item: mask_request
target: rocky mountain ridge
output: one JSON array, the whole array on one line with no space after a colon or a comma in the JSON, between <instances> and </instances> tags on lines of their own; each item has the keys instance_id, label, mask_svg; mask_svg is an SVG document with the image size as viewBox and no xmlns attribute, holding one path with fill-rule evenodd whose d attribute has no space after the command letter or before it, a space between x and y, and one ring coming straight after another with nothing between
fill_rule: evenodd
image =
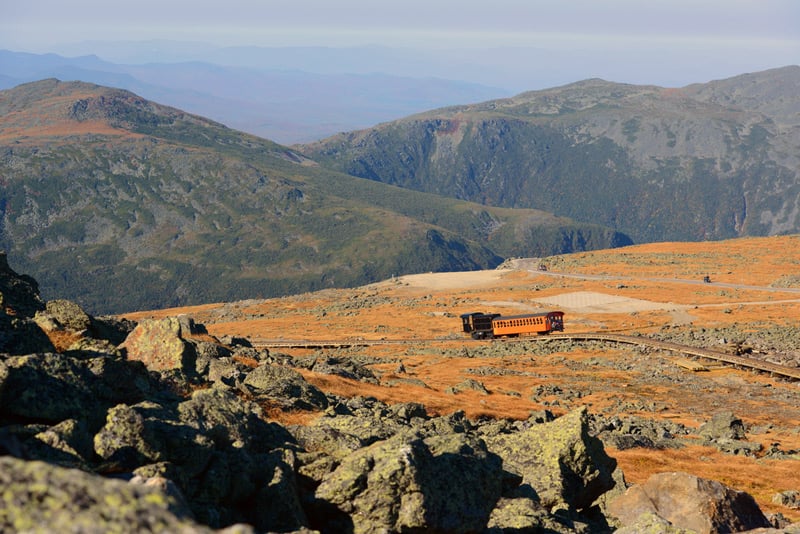
<instances>
[{"instance_id":1,"label":"rocky mountain ridge","mask_svg":"<svg viewBox=\"0 0 800 534\"><path fill-rule=\"evenodd\" d=\"M540 209L608 226L630 235L636 242L704 240L798 232L800 224L795 207L797 197L800 102L796 89L800 84L800 67L792 66L676 89L588 80L552 89L523 93L511 98L432 111L360 131L345 133L297 148L310 157L349 174L404 187L497 206Z\"/></svg>"}]
</instances>

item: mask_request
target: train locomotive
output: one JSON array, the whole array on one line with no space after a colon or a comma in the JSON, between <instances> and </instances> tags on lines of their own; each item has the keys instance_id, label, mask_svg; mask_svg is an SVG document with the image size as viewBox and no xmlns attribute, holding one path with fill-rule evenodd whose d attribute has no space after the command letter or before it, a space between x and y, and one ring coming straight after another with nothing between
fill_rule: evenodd
<instances>
[{"instance_id":1,"label":"train locomotive","mask_svg":"<svg viewBox=\"0 0 800 534\"><path fill-rule=\"evenodd\" d=\"M464 332L470 334L473 339L489 339L499 337L518 337L525 334L536 334L541 335L556 331L563 331L564 327L563 320L564 313L560 311L552 311L542 313L507 316L499 314L487 314L480 312L475 312L461 315Z\"/></svg>"}]
</instances>

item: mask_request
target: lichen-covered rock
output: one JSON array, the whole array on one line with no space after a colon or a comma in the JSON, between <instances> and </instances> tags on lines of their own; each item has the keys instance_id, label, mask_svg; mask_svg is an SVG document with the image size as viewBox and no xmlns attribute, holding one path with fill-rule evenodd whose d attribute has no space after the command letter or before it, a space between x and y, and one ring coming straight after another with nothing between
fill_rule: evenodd
<instances>
[{"instance_id":1,"label":"lichen-covered rock","mask_svg":"<svg viewBox=\"0 0 800 534\"><path fill-rule=\"evenodd\" d=\"M524 497L516 498L501 498L492 512L485 534L521 533L525 532L536 533L542 532L550 534L573 534L577 531L570 525L564 524L548 513L536 499Z\"/></svg>"},{"instance_id":2,"label":"lichen-covered rock","mask_svg":"<svg viewBox=\"0 0 800 534\"><path fill-rule=\"evenodd\" d=\"M688 530L674 525L665 519L651 512L646 512L641 515L631 524L615 530L615 534L699 534L693 530Z\"/></svg>"},{"instance_id":3,"label":"lichen-covered rock","mask_svg":"<svg viewBox=\"0 0 800 534\"><path fill-rule=\"evenodd\" d=\"M47 353L22 356L12 356L0 361L0 416L13 417L19 419L56 423L68 419L79 419L96 428L103 424L107 408L120 403L136 403L158 390L158 385L139 362L129 362L118 358L105 356L77 359L67 355ZM82 358L93 355L82 354Z\"/></svg>"},{"instance_id":4,"label":"lichen-covered rock","mask_svg":"<svg viewBox=\"0 0 800 534\"><path fill-rule=\"evenodd\" d=\"M206 381L218 386L223 386L239 388L243 382L251 368L229 357L221 357L223 358L205 359L198 358L196 368L198 375L202 376Z\"/></svg>"},{"instance_id":5,"label":"lichen-covered rock","mask_svg":"<svg viewBox=\"0 0 800 534\"><path fill-rule=\"evenodd\" d=\"M91 325L91 318L79 305L71 301L59 299L46 302L45 311L37 313L35 318L38 322L46 318L55 322L58 327L62 329L77 332L88 330Z\"/></svg>"},{"instance_id":6,"label":"lichen-covered rock","mask_svg":"<svg viewBox=\"0 0 800 534\"><path fill-rule=\"evenodd\" d=\"M37 312L45 309L44 301L40 298L38 283L31 277L27 275L20 275L10 268L5 251L0 251L0 308L3 312L21 318L33 318Z\"/></svg>"},{"instance_id":7,"label":"lichen-covered rock","mask_svg":"<svg viewBox=\"0 0 800 534\"><path fill-rule=\"evenodd\" d=\"M421 479L425 497L424 504L427 511L426 520L434 529L443 532L472 532L484 529L492 510L500 497L505 478L500 457L488 451L485 444L481 439L461 433L450 434L427 437L424 441L433 456L432 466L421 473Z\"/></svg>"},{"instance_id":8,"label":"lichen-covered rock","mask_svg":"<svg viewBox=\"0 0 800 534\"><path fill-rule=\"evenodd\" d=\"M340 459L367 445L362 437L319 421L320 418L312 424L306 425L294 425L287 428L297 442L306 450L324 453L334 459ZM346 416L339 416L332 420L337 421ZM369 443L373 443L378 440L373 440ZM352 421L353 416L349 416Z\"/></svg>"},{"instance_id":9,"label":"lichen-covered rock","mask_svg":"<svg viewBox=\"0 0 800 534\"><path fill-rule=\"evenodd\" d=\"M0 415L32 420L57 423L66 419L79 418L95 419L104 408L97 400L92 389L95 377L87 367L74 359L55 354L35 354L23 356L12 356L0 362Z\"/></svg>"},{"instance_id":10,"label":"lichen-covered rock","mask_svg":"<svg viewBox=\"0 0 800 534\"><path fill-rule=\"evenodd\" d=\"M444 392L451 394L457 394L463 391L468 390L473 390L485 395L490 394L483 383L473 379L467 379L462 382L454 386L447 388Z\"/></svg>"},{"instance_id":11,"label":"lichen-covered rock","mask_svg":"<svg viewBox=\"0 0 800 534\"><path fill-rule=\"evenodd\" d=\"M721 412L714 415L711 420L701 426L697 434L707 440L744 440L746 437L745 428L742 420L730 412Z\"/></svg>"},{"instance_id":12,"label":"lichen-covered rock","mask_svg":"<svg viewBox=\"0 0 800 534\"><path fill-rule=\"evenodd\" d=\"M51 337L60 333L55 343L59 345L58 350L77 358L101 354L119 356L118 346L134 328L135 323L124 319L108 318L95 318L86 313L78 304L67 300L54 300L46 302L46 309L36 313L34 320L39 327ZM64 340L75 340L68 346L64 346Z\"/></svg>"},{"instance_id":13,"label":"lichen-covered rock","mask_svg":"<svg viewBox=\"0 0 800 534\"><path fill-rule=\"evenodd\" d=\"M33 320L9 315L0 306L0 353L15 355L22 355L40 352L54 352L55 348L46 334Z\"/></svg>"},{"instance_id":14,"label":"lichen-covered rock","mask_svg":"<svg viewBox=\"0 0 800 534\"><path fill-rule=\"evenodd\" d=\"M323 392L305 380L301 374L293 369L283 366L263 364L250 372L244 381L244 385L256 396L271 399L289 407L305 409L325 409L328 405L328 400Z\"/></svg>"},{"instance_id":15,"label":"lichen-covered rock","mask_svg":"<svg viewBox=\"0 0 800 534\"><path fill-rule=\"evenodd\" d=\"M500 496L503 475L500 459L488 452L482 441L460 434L426 440L417 434L404 433L361 449L346 457L337 468L323 479L315 494L318 501L332 505L352 519L353 532L398 532L402 531L471 532L484 530L492 509Z\"/></svg>"},{"instance_id":16,"label":"lichen-covered rock","mask_svg":"<svg viewBox=\"0 0 800 534\"><path fill-rule=\"evenodd\" d=\"M561 508L580 510L590 507L599 496L614 487L613 472L617 463L606 454L601 441L589 435L587 410L583 406L551 422L532 426L526 430L509 434L501 434L485 438L489 450L504 458L504 468L523 477L522 484L530 486L538 495L543 505L549 510Z\"/></svg>"},{"instance_id":17,"label":"lichen-covered rock","mask_svg":"<svg viewBox=\"0 0 800 534\"><path fill-rule=\"evenodd\" d=\"M746 433L744 423L731 412L722 412L714 415L711 420L701 426L697 434L721 451L730 454L751 456L761 451L763 447L760 443L746 441Z\"/></svg>"},{"instance_id":18,"label":"lichen-covered rock","mask_svg":"<svg viewBox=\"0 0 800 534\"><path fill-rule=\"evenodd\" d=\"M185 491L197 519L206 524L217 527L242 522L252 525L260 532L291 531L305 527L309 522L301 505L296 479L293 453L288 450L277 450L270 453L253 455L242 449L228 448L215 451L206 468L190 484Z\"/></svg>"},{"instance_id":19,"label":"lichen-covered rock","mask_svg":"<svg viewBox=\"0 0 800 534\"><path fill-rule=\"evenodd\" d=\"M124 360L116 357L100 356L90 358L83 363L96 378L92 388L96 400L102 403L106 408L120 403L134 404L162 393L163 387L148 371L141 362Z\"/></svg>"},{"instance_id":20,"label":"lichen-covered rock","mask_svg":"<svg viewBox=\"0 0 800 534\"><path fill-rule=\"evenodd\" d=\"M411 422L415 419L428 419L427 409L423 404L415 402L407 402L403 403L399 403L388 406L388 409L396 419L407 422Z\"/></svg>"},{"instance_id":21,"label":"lichen-covered rock","mask_svg":"<svg viewBox=\"0 0 800 534\"><path fill-rule=\"evenodd\" d=\"M771 526L753 498L748 494L728 487L716 481L704 479L685 473L660 473L651 476L644 484L634 485L609 505L609 512L618 518L623 526L629 527L637 522L642 514L648 513L657 515L679 528L687 529L701 534L721 532L738 532Z\"/></svg>"},{"instance_id":22,"label":"lichen-covered rock","mask_svg":"<svg viewBox=\"0 0 800 534\"><path fill-rule=\"evenodd\" d=\"M64 354L71 357L78 358L85 358L103 356L113 357L118 358L120 355L119 351L114 344L107 340L85 337L81 337L68 346Z\"/></svg>"},{"instance_id":23,"label":"lichen-covered rock","mask_svg":"<svg viewBox=\"0 0 800 534\"><path fill-rule=\"evenodd\" d=\"M403 426L380 418L349 415L333 415L319 418L305 428L294 427L292 431L305 446L312 450L324 450L337 457L357 449L388 438L403 430Z\"/></svg>"},{"instance_id":24,"label":"lichen-covered rock","mask_svg":"<svg viewBox=\"0 0 800 534\"><path fill-rule=\"evenodd\" d=\"M221 344L206 341L188 340L189 345L195 356L194 375L207 382L232 387L240 387L250 368L232 359L232 352Z\"/></svg>"},{"instance_id":25,"label":"lichen-covered rock","mask_svg":"<svg viewBox=\"0 0 800 534\"><path fill-rule=\"evenodd\" d=\"M190 345L182 337L182 326L180 320L174 317L170 317L162 319L142 321L128 336L119 348L123 350L129 360L142 361L148 369L155 371L180 371L186 373L193 373L195 368L195 354ZM183 325L184 332L187 327Z\"/></svg>"},{"instance_id":26,"label":"lichen-covered rock","mask_svg":"<svg viewBox=\"0 0 800 534\"><path fill-rule=\"evenodd\" d=\"M259 457L257 465L266 472L267 476L263 483L259 484L254 496L249 496L240 506L248 512L245 519L261 531L282 532L295 531L308 526L309 522L301 503L295 465L296 461L293 451L283 449L274 451L268 455Z\"/></svg>"},{"instance_id":27,"label":"lichen-covered rock","mask_svg":"<svg viewBox=\"0 0 800 534\"><path fill-rule=\"evenodd\" d=\"M92 321L90 330L93 338L107 340L112 344L116 346L121 344L133 330L136 326L135 322L128 319L108 316L103 317L91 317Z\"/></svg>"},{"instance_id":28,"label":"lichen-covered rock","mask_svg":"<svg viewBox=\"0 0 800 534\"><path fill-rule=\"evenodd\" d=\"M428 417L423 405L416 403L401 403L390 406L373 398L356 397L331 404L324 415L305 425L298 425L287 428L306 450L323 451L335 458L341 458L360 448L388 438L398 433L411 429L419 431L425 436L442 435L465 430L463 425L455 421L464 421L463 412L432 419Z\"/></svg>"},{"instance_id":29,"label":"lichen-covered rock","mask_svg":"<svg viewBox=\"0 0 800 534\"><path fill-rule=\"evenodd\" d=\"M796 490L787 490L775 494L772 499L772 502L791 509L800 509L800 491Z\"/></svg>"},{"instance_id":30,"label":"lichen-covered rock","mask_svg":"<svg viewBox=\"0 0 800 534\"><path fill-rule=\"evenodd\" d=\"M25 442L25 455L27 459L34 459L65 467L72 467L86 469L90 466L93 459L92 437L84 420L68 419L37 434Z\"/></svg>"},{"instance_id":31,"label":"lichen-covered rock","mask_svg":"<svg viewBox=\"0 0 800 534\"><path fill-rule=\"evenodd\" d=\"M464 433L469 432L475 429L473 424L466 416L464 411L459 410L449 414L424 420L417 428L426 435L440 435L452 433Z\"/></svg>"},{"instance_id":32,"label":"lichen-covered rock","mask_svg":"<svg viewBox=\"0 0 800 534\"><path fill-rule=\"evenodd\" d=\"M195 476L205 469L212 455L215 444L211 437L207 436L196 429L177 420L174 409L148 400L133 406L119 405L109 410L106 424L94 437L95 452L101 457L121 468L131 469L144 464L169 461L180 467L187 478Z\"/></svg>"},{"instance_id":33,"label":"lichen-covered rock","mask_svg":"<svg viewBox=\"0 0 800 534\"><path fill-rule=\"evenodd\" d=\"M376 376L369 368L359 362L349 358L340 358L328 356L323 357L319 356L311 356L307 357L294 359L294 366L310 370L317 373L335 375L354 380L358 380L373 383L378 383Z\"/></svg>"},{"instance_id":34,"label":"lichen-covered rock","mask_svg":"<svg viewBox=\"0 0 800 534\"><path fill-rule=\"evenodd\" d=\"M242 522L254 525L261 532L286 527L290 530L305 526L306 520L302 512L295 482L295 460L290 450L282 448L293 440L281 426L260 420L258 407L240 399L230 390L213 388L197 391L184 402L159 404L151 401L145 401L132 406L121 404L109 410L106 424L94 437L95 453L106 461L107 469L130 470L143 477L165 477L175 482L188 501L197 519L205 524L216 527Z\"/></svg>"},{"instance_id":35,"label":"lichen-covered rock","mask_svg":"<svg viewBox=\"0 0 800 534\"><path fill-rule=\"evenodd\" d=\"M195 522L178 500L155 487L107 479L78 470L61 468L42 462L28 462L10 457L0 457L0 532L45 532L55 528L63 532L152 532L201 533L214 531Z\"/></svg>"},{"instance_id":36,"label":"lichen-covered rock","mask_svg":"<svg viewBox=\"0 0 800 534\"><path fill-rule=\"evenodd\" d=\"M689 430L682 424L669 421L662 421L636 416L620 416L604 417L595 415L590 419L591 433L603 441L605 445L620 450L624 450L636 447L651 448L679 448L684 446L684 442L681 438L689 434Z\"/></svg>"},{"instance_id":37,"label":"lichen-covered rock","mask_svg":"<svg viewBox=\"0 0 800 534\"><path fill-rule=\"evenodd\" d=\"M260 409L256 404L243 401L230 389L222 388L211 388L195 391L190 398L180 403L177 408L178 420L211 438L218 449L228 447L245 448L254 452L268 452L289 443L294 443L294 438L280 425L266 422L259 417Z\"/></svg>"}]
</instances>

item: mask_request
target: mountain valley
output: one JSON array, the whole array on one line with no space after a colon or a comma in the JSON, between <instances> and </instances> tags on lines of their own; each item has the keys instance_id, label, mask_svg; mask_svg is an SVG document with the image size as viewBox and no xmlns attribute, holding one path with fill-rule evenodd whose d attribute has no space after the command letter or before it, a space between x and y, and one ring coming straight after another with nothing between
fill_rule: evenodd
<instances>
[{"instance_id":1,"label":"mountain valley","mask_svg":"<svg viewBox=\"0 0 800 534\"><path fill-rule=\"evenodd\" d=\"M608 228L575 222L537 210L497 209L390 186L327 170L291 148L232 130L221 124L143 99L129 92L87 84L44 80L0 93L0 240L14 268L40 278L45 296L71 298L96 314L296 293L315 289L358 285L402 273L490 268L512 255L539 255L629 244L629 238Z\"/></svg>"}]
</instances>

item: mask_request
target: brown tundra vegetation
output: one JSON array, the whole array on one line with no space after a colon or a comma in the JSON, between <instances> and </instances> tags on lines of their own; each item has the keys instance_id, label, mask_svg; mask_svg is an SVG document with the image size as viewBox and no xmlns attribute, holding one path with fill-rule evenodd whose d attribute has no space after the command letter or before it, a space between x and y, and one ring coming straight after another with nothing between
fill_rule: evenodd
<instances>
[{"instance_id":1,"label":"brown tundra vegetation","mask_svg":"<svg viewBox=\"0 0 800 534\"><path fill-rule=\"evenodd\" d=\"M585 405L590 413L622 421L654 421L666 428L683 428L687 431L679 446L628 446L624 440L606 443L607 451L617 462L629 483L643 483L655 473L681 471L716 481L752 495L765 513L780 513L792 522L800 521L800 511L774 500L777 493L800 490L800 407L797 381L645 346L563 339L544 336L507 340L474 341L461 331L460 314L478 311L514 314L557 309L565 312L565 334L603 332L642 336L765 360L800 369L800 236L784 236L698 243L661 243L535 259L515 259L492 271L408 275L353 289L333 289L281 298L204 305L191 308L132 313L126 317L134 320L188 314L216 337L237 336L295 357L351 359L367 366L378 379L370 382L303 369L305 379L325 392L347 397L368 395L387 403L420 402L434 415L463 410L468 417L524 419L537 410L549 410L558 416ZM734 447L702 437L704 425L726 412L744 425ZM306 425L322 414L314 411L267 409L276 422Z\"/></svg>"}]
</instances>

